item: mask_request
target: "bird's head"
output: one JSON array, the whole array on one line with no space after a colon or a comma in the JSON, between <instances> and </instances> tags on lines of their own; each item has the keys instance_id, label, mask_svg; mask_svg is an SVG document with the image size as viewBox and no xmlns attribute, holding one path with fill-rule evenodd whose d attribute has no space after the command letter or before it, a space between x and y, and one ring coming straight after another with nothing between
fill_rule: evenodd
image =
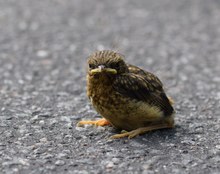
<instances>
[{"instance_id":1,"label":"bird's head","mask_svg":"<svg viewBox=\"0 0 220 174\"><path fill-rule=\"evenodd\" d=\"M93 75L98 74L104 74L113 75L120 74L124 73L128 71L128 68L124 60L122 55L113 51L108 50L104 50L102 51L98 51L89 56L88 61L88 68L89 74Z\"/></svg>"}]
</instances>

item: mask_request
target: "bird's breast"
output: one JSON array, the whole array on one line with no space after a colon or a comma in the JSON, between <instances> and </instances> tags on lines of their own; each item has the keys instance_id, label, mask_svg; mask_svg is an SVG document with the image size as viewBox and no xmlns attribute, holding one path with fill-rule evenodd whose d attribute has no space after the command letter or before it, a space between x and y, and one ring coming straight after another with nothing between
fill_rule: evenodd
<instances>
[{"instance_id":1,"label":"bird's breast","mask_svg":"<svg viewBox=\"0 0 220 174\"><path fill-rule=\"evenodd\" d=\"M88 95L93 106L96 110L98 112L104 117L108 120L115 126L115 122L118 122L118 119L122 119L124 115L128 115L128 111L125 109L125 105L128 101L128 99L123 97L113 89L112 84L111 82L105 82L104 79L100 79L100 81L96 81L93 79L87 78L87 95Z\"/></svg>"}]
</instances>

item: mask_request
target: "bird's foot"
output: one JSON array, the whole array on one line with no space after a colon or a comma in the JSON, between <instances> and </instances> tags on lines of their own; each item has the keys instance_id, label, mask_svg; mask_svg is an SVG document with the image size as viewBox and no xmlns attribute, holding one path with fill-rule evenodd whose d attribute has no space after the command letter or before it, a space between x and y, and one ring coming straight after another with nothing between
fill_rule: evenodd
<instances>
[{"instance_id":1,"label":"bird's foot","mask_svg":"<svg viewBox=\"0 0 220 174\"><path fill-rule=\"evenodd\" d=\"M110 122L103 118L104 119L101 119L94 121L89 120L85 121L81 121L77 123L77 126L81 126L87 124L91 124L97 126L103 126L110 125Z\"/></svg>"},{"instance_id":2,"label":"bird's foot","mask_svg":"<svg viewBox=\"0 0 220 174\"><path fill-rule=\"evenodd\" d=\"M110 139L115 139L127 137L130 139L140 135L141 134L143 134L150 131L160 129L168 128L172 128L173 126L174 125L160 124L158 125L156 125L147 127L143 127L136 129L132 131L127 132L125 131L119 134L116 134L110 137Z\"/></svg>"}]
</instances>

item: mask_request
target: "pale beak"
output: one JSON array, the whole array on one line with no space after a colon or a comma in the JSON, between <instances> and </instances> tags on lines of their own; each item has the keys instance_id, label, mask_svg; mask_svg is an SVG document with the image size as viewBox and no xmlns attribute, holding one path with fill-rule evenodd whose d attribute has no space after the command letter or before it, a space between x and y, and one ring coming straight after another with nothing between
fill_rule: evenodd
<instances>
[{"instance_id":1,"label":"pale beak","mask_svg":"<svg viewBox=\"0 0 220 174\"><path fill-rule=\"evenodd\" d=\"M105 68L105 66L103 65L99 65L98 68L101 73Z\"/></svg>"},{"instance_id":2,"label":"pale beak","mask_svg":"<svg viewBox=\"0 0 220 174\"><path fill-rule=\"evenodd\" d=\"M117 70L110 68L105 68L105 66L103 65L99 65L98 68L94 69L93 68L90 72L93 74L95 74L99 73L104 72L112 74L117 74Z\"/></svg>"}]
</instances>

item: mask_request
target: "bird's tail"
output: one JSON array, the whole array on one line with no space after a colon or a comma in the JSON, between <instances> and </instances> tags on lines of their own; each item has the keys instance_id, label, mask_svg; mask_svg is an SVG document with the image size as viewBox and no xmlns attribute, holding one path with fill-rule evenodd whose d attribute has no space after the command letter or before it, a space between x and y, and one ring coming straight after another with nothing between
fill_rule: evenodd
<instances>
[{"instance_id":1,"label":"bird's tail","mask_svg":"<svg viewBox=\"0 0 220 174\"><path fill-rule=\"evenodd\" d=\"M170 97L168 97L169 103L172 105L175 103L173 99Z\"/></svg>"}]
</instances>

